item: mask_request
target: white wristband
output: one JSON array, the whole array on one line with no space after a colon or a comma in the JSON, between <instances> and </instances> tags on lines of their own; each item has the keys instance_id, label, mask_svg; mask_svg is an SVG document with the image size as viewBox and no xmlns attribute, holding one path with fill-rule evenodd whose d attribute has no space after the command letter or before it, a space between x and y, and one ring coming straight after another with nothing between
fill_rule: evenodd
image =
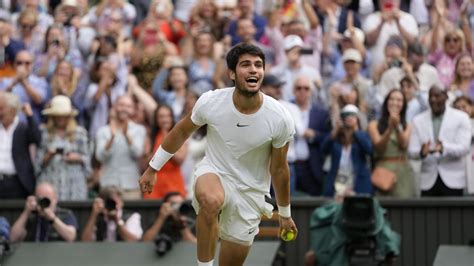
<instances>
[{"instance_id":1,"label":"white wristband","mask_svg":"<svg viewBox=\"0 0 474 266\"><path fill-rule=\"evenodd\" d=\"M160 145L153 157L151 161L149 163L150 167L151 167L157 171L161 169L166 162L173 157L174 154L169 153L163 149L161 145Z\"/></svg>"},{"instance_id":2,"label":"white wristband","mask_svg":"<svg viewBox=\"0 0 474 266\"><path fill-rule=\"evenodd\" d=\"M280 216L284 218L290 218L291 216L291 205L285 206L279 206L278 204L278 211Z\"/></svg>"}]
</instances>

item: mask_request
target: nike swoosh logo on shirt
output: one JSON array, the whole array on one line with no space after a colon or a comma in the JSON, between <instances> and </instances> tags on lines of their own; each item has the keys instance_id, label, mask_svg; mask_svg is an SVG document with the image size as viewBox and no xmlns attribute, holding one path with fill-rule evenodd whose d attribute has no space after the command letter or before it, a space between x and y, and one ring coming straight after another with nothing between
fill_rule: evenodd
<instances>
[{"instance_id":1,"label":"nike swoosh logo on shirt","mask_svg":"<svg viewBox=\"0 0 474 266\"><path fill-rule=\"evenodd\" d=\"M246 127L250 125L241 124L238 122L236 126L239 127Z\"/></svg>"}]
</instances>

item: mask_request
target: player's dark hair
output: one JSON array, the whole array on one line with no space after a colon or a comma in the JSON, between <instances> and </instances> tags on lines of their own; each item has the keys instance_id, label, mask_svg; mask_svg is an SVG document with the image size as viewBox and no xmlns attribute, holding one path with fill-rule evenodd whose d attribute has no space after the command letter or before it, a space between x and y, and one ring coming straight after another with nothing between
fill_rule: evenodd
<instances>
[{"instance_id":1,"label":"player's dark hair","mask_svg":"<svg viewBox=\"0 0 474 266\"><path fill-rule=\"evenodd\" d=\"M265 56L261 49L258 47L254 45L245 43L240 43L236 45L227 53L226 59L227 67L231 70L235 72L236 71L236 67L240 57L245 54L254 55L259 57L262 59L264 66L265 64Z\"/></svg>"}]
</instances>

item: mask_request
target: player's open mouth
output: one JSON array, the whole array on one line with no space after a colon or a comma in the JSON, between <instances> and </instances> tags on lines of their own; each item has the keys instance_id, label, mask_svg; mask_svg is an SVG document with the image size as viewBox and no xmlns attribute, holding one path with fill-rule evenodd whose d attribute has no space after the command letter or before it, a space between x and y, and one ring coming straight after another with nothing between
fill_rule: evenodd
<instances>
[{"instance_id":1,"label":"player's open mouth","mask_svg":"<svg viewBox=\"0 0 474 266\"><path fill-rule=\"evenodd\" d=\"M246 79L246 81L249 85L254 86L257 84L258 80L258 78L254 77L250 77Z\"/></svg>"}]
</instances>

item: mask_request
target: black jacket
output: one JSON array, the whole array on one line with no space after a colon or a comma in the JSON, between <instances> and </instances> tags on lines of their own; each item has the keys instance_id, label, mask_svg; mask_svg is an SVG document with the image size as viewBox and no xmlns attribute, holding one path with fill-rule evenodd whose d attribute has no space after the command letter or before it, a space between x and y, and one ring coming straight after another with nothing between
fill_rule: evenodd
<instances>
[{"instance_id":1,"label":"black jacket","mask_svg":"<svg viewBox=\"0 0 474 266\"><path fill-rule=\"evenodd\" d=\"M39 145L41 138L41 134L39 130L38 126L32 117L27 117L27 123L20 122L15 130L13 135L12 148L12 155L16 171L20 181L24 188L31 194L33 194L35 187L35 181L34 170L30 155L29 148L30 144L34 144Z\"/></svg>"}]
</instances>

